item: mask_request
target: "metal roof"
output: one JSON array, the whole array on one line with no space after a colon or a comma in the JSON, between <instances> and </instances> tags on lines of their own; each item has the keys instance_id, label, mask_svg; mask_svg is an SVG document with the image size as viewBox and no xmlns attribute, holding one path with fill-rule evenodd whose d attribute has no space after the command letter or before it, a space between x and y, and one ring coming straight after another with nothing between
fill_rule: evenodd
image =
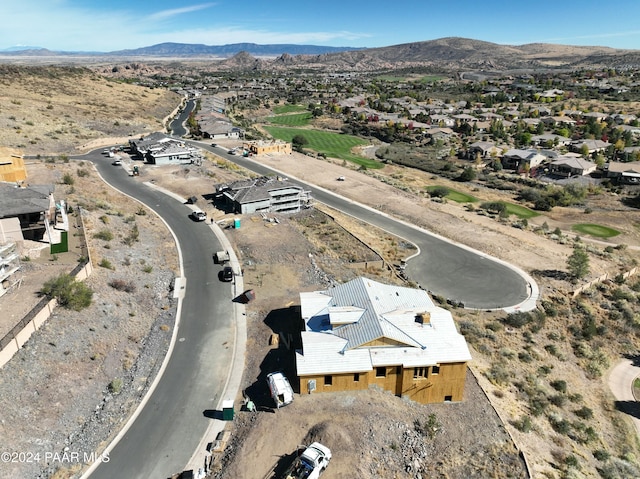
<instances>
[{"instance_id":1,"label":"metal roof","mask_svg":"<svg viewBox=\"0 0 640 479\"><path fill-rule=\"evenodd\" d=\"M465 362L471 359L465 339L457 331L450 312L435 305L425 290L383 284L367 278L361 277L324 291L300 294L302 315L308 329L302 333L303 349L296 356L299 375L365 371L379 365L402 365L408 367L432 365L447 362ZM345 325L332 324L331 317L335 313L353 321ZM384 338L397 344L390 346L369 346L373 341ZM423 313L427 317L423 323L416 320Z\"/></svg>"}]
</instances>

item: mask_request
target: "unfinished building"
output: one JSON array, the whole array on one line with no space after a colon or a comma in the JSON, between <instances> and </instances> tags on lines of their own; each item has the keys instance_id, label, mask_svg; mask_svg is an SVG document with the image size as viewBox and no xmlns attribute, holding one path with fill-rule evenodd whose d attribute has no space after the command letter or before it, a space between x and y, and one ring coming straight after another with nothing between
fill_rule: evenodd
<instances>
[{"instance_id":1,"label":"unfinished building","mask_svg":"<svg viewBox=\"0 0 640 479\"><path fill-rule=\"evenodd\" d=\"M250 214L258 212L285 213L295 213L308 206L312 197L309 191L285 178L277 177L261 177L254 179L238 181L230 184L218 185L216 189L216 197L223 202L227 210L242 214Z\"/></svg>"}]
</instances>

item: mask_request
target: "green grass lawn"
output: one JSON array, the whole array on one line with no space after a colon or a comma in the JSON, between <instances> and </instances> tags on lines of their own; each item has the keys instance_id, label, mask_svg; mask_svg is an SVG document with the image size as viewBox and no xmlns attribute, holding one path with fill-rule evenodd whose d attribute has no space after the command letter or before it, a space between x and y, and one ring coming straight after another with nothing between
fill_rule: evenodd
<instances>
[{"instance_id":1,"label":"green grass lawn","mask_svg":"<svg viewBox=\"0 0 640 479\"><path fill-rule=\"evenodd\" d=\"M304 147L313 150L319 153L324 153L329 157L341 159L363 166L369 169L378 169L383 167L383 164L377 161L352 154L351 149L355 146L368 144L368 142L354 136L346 135L318 130L306 129L301 129L269 126L265 128L273 137L290 143L295 135L302 135L309 143Z\"/></svg>"},{"instance_id":2,"label":"green grass lawn","mask_svg":"<svg viewBox=\"0 0 640 479\"><path fill-rule=\"evenodd\" d=\"M572 230L586 235L603 238L608 238L616 236L620 234L620 232L612 228L607 227L602 225L592 224L576 224L572 226Z\"/></svg>"},{"instance_id":3,"label":"green grass lawn","mask_svg":"<svg viewBox=\"0 0 640 479\"><path fill-rule=\"evenodd\" d=\"M447 187L448 194L444 197L452 201L460 203L471 203L476 202L479 200L472 196L467 194ZM434 185L426 187L426 191L430 192L439 187L439 186Z\"/></svg>"},{"instance_id":4,"label":"green grass lawn","mask_svg":"<svg viewBox=\"0 0 640 479\"><path fill-rule=\"evenodd\" d=\"M276 115L277 115L296 112L302 112L307 110L307 107L301 105L289 104L285 104L287 105L282 105L274 107L273 110Z\"/></svg>"},{"instance_id":5,"label":"green grass lawn","mask_svg":"<svg viewBox=\"0 0 640 479\"><path fill-rule=\"evenodd\" d=\"M313 115L309 112L303 112L305 113L291 114L271 117L267 118L267 121L273 124L286 126L291 127L297 127L304 126L308 125Z\"/></svg>"},{"instance_id":6,"label":"green grass lawn","mask_svg":"<svg viewBox=\"0 0 640 479\"><path fill-rule=\"evenodd\" d=\"M518 205L511 203L504 202L507 211L510 216L512 214L522 219L527 219L535 217L540 215L540 214L528 208Z\"/></svg>"}]
</instances>

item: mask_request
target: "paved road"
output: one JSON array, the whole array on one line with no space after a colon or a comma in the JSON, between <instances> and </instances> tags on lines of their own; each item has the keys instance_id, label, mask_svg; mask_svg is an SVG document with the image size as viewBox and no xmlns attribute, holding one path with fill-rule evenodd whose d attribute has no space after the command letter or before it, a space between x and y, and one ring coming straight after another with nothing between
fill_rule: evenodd
<instances>
[{"instance_id":1,"label":"paved road","mask_svg":"<svg viewBox=\"0 0 640 479\"><path fill-rule=\"evenodd\" d=\"M184 125L195 106L195 100L189 100L186 104L185 108L176 119L171 122L170 127L172 136L181 137L187 134L188 130L184 126Z\"/></svg>"},{"instance_id":2,"label":"paved road","mask_svg":"<svg viewBox=\"0 0 640 479\"><path fill-rule=\"evenodd\" d=\"M311 191L314 199L405 239L418 246L421 254L409 261L406 270L408 276L426 289L440 296L464 303L465 307L480 309L496 309L514 307L524 310L533 309L537 295L537 286L533 279L520 270L494 258L432 234L407 223L401 222L389 216L330 192L299 180L294 180ZM227 154L225 149L218 147L214 148L194 142L199 147L208 149L225 158L261 175L277 173L287 176L286 172L279 172L246 158ZM522 305L533 294L534 299Z\"/></svg>"},{"instance_id":3,"label":"paved road","mask_svg":"<svg viewBox=\"0 0 640 479\"><path fill-rule=\"evenodd\" d=\"M640 363L631 359L624 359L617 364L610 370L608 378L608 384L616 400L616 408L630 416L636 429L636 433L640 435L640 407L633 394L633 383L636 378L640 376Z\"/></svg>"},{"instance_id":4,"label":"paved road","mask_svg":"<svg viewBox=\"0 0 640 479\"><path fill-rule=\"evenodd\" d=\"M162 216L176 236L181 248L186 285L176 344L161 380L136 420L109 454L110 462L101 465L91 474L91 479L125 477L129 479L164 478L181 471L196 450L211 421L210 417L220 400L232 360L234 331L233 327L232 286L218 280L219 267L213 264L212 253L222 248L206 223L197 223L188 218L188 207L158 191L142 185L139 179L129 177L122 167L112 166L109 159L95 152L81 158L93 160L105 180L121 191L145 203Z\"/></svg>"}]
</instances>

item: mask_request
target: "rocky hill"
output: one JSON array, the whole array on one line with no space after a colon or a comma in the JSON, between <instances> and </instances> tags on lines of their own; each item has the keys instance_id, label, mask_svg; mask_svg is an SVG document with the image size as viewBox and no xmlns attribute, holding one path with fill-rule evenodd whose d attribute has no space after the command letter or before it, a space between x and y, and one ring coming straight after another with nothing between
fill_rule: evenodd
<instances>
[{"instance_id":1,"label":"rocky hill","mask_svg":"<svg viewBox=\"0 0 640 479\"><path fill-rule=\"evenodd\" d=\"M394 68L427 67L448 70L483 69L509 70L514 69L534 69L556 67L575 68L592 67L610 67L622 65L640 65L640 52L633 50L618 50L606 47L593 47L571 46L538 43L519 46L504 45L469 39L452 37L429 41L403 44L379 48L311 56L298 55L286 62L287 67L326 68L341 70L369 71ZM278 68L284 62L279 58L267 64L273 68Z\"/></svg>"},{"instance_id":2,"label":"rocky hill","mask_svg":"<svg viewBox=\"0 0 640 479\"><path fill-rule=\"evenodd\" d=\"M214 70L255 70L274 71L290 69L312 69L324 71L374 71L413 68L431 68L442 71L457 71L475 69L502 71L509 70L560 68L572 69L585 68L640 67L640 50L623 50L597 46L573 46L539 43L520 45L505 45L465 38L449 37L434 40L402 44L376 48L359 49L348 47L341 48L298 45L261 45L246 43L218 46L197 45L176 43L165 43L139 49L97 54L51 52L45 49L1 53L5 60L12 61L35 59L45 56L63 61L87 61L88 56L93 58L96 62L116 59L124 61L128 59L166 61L171 58L185 61L206 59Z\"/></svg>"}]
</instances>

